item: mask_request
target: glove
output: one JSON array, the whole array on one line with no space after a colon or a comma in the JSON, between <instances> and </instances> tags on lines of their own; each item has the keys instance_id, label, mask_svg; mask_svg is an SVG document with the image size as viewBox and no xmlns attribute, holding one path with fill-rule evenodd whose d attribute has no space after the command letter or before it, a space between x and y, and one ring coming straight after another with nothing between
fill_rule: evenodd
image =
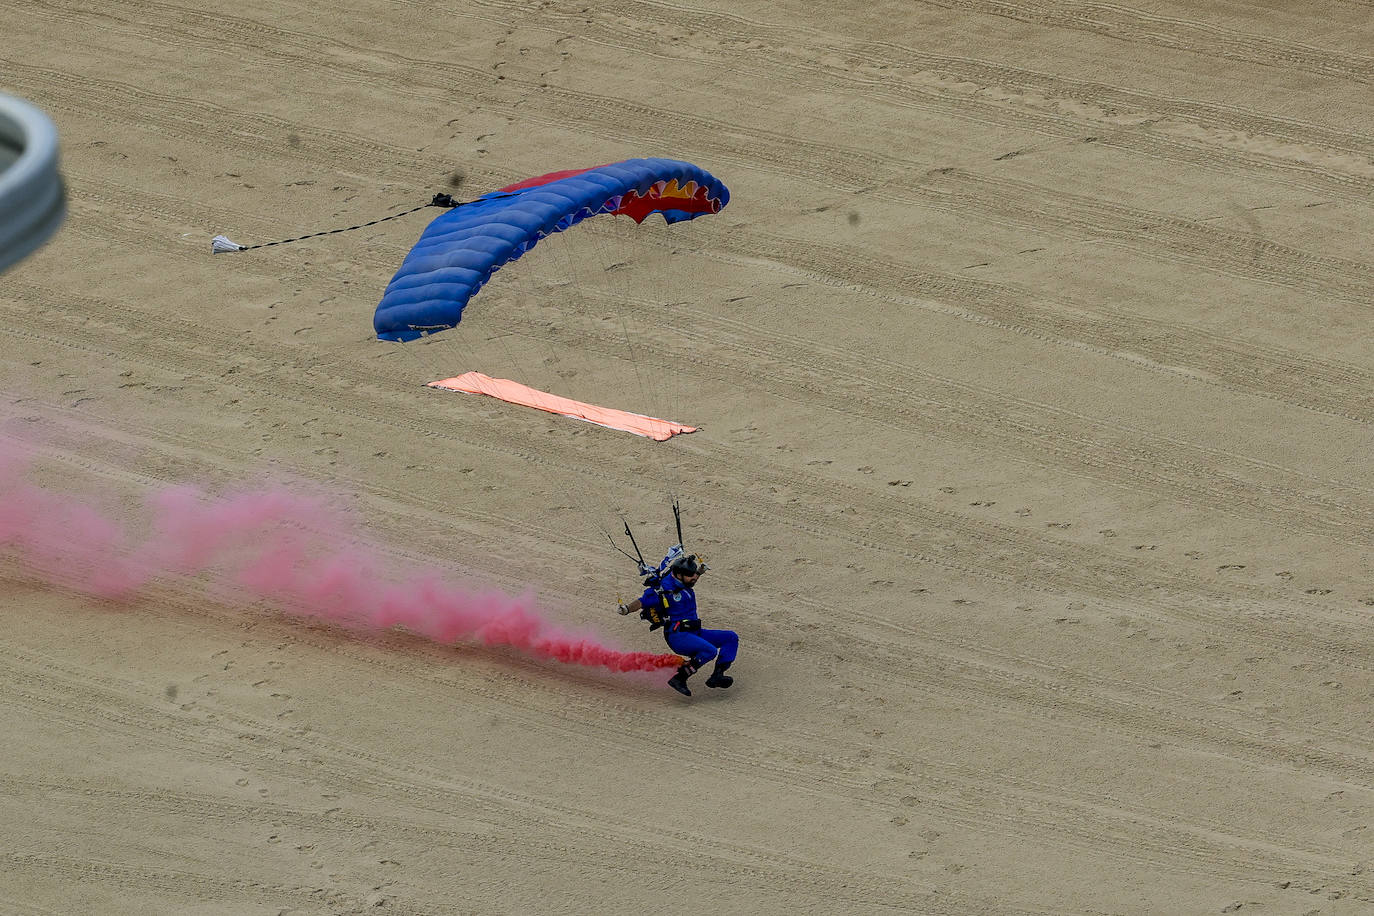
<instances>
[{"instance_id":1,"label":"glove","mask_svg":"<svg viewBox=\"0 0 1374 916\"><path fill-rule=\"evenodd\" d=\"M623 602L618 605L618 613L622 616L629 614L630 610Z\"/></svg>"}]
</instances>

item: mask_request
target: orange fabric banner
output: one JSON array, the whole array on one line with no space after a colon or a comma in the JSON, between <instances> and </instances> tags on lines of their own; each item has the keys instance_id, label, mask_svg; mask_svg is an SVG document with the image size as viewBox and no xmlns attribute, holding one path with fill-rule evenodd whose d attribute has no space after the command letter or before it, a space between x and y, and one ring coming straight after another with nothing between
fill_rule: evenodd
<instances>
[{"instance_id":1,"label":"orange fabric banner","mask_svg":"<svg viewBox=\"0 0 1374 916\"><path fill-rule=\"evenodd\" d=\"M471 371L459 376L429 383L428 387L490 396L510 403L525 406L650 438L659 441L665 441L674 435L695 432L698 428L630 412L585 403L544 392L510 380L492 378L479 372Z\"/></svg>"}]
</instances>

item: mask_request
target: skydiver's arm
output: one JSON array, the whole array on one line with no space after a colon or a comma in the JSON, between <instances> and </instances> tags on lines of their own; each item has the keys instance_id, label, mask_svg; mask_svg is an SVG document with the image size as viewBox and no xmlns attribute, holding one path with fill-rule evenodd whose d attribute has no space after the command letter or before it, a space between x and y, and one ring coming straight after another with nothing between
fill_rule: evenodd
<instances>
[{"instance_id":1,"label":"skydiver's arm","mask_svg":"<svg viewBox=\"0 0 1374 916\"><path fill-rule=\"evenodd\" d=\"M626 615L637 612L642 609L642 604L640 599L635 599L628 605L621 605L618 612L622 615Z\"/></svg>"}]
</instances>

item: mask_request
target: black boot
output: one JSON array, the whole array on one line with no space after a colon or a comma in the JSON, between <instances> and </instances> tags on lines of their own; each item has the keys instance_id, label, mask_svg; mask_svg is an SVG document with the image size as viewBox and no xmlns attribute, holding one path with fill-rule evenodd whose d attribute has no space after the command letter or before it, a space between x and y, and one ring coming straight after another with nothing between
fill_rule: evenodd
<instances>
[{"instance_id":1,"label":"black boot","mask_svg":"<svg viewBox=\"0 0 1374 916\"><path fill-rule=\"evenodd\" d=\"M731 666L729 662L722 663L718 661L712 673L705 682L707 687L714 688L729 688L733 682L733 678L723 673Z\"/></svg>"},{"instance_id":2,"label":"black boot","mask_svg":"<svg viewBox=\"0 0 1374 916\"><path fill-rule=\"evenodd\" d=\"M685 696L691 696L691 692L687 685L687 679L699 669L693 662L689 661L679 667L675 675L668 680L668 685L678 692Z\"/></svg>"}]
</instances>

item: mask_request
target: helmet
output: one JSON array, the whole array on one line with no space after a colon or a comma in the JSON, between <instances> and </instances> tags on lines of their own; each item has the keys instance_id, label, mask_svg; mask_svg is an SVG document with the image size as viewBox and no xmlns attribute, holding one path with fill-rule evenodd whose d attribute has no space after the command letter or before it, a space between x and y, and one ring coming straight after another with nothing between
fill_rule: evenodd
<instances>
[{"instance_id":1,"label":"helmet","mask_svg":"<svg viewBox=\"0 0 1374 916\"><path fill-rule=\"evenodd\" d=\"M670 567L670 572L676 577L699 575L706 568L704 563L701 563L696 554L680 556L675 559Z\"/></svg>"}]
</instances>

